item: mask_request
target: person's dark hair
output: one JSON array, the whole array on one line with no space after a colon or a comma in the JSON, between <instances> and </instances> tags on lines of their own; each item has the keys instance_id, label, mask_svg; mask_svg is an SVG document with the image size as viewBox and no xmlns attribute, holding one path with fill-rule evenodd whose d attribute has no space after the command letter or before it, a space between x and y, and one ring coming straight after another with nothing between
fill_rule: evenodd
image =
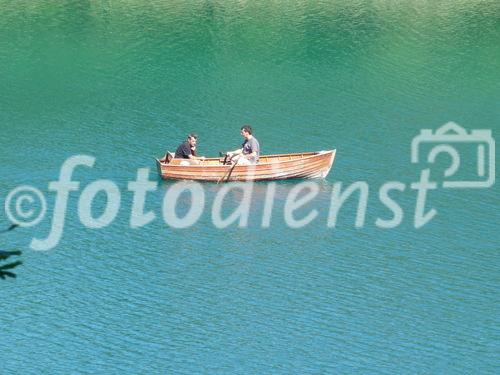
<instances>
[{"instance_id":1,"label":"person's dark hair","mask_svg":"<svg viewBox=\"0 0 500 375\"><path fill-rule=\"evenodd\" d=\"M245 125L241 127L241 130L248 132L251 136L252 132L252 127L249 125Z\"/></svg>"},{"instance_id":2,"label":"person's dark hair","mask_svg":"<svg viewBox=\"0 0 500 375\"><path fill-rule=\"evenodd\" d=\"M189 138L193 138L197 140L198 138L198 136L196 134L192 133L191 132L188 136L188 140Z\"/></svg>"}]
</instances>

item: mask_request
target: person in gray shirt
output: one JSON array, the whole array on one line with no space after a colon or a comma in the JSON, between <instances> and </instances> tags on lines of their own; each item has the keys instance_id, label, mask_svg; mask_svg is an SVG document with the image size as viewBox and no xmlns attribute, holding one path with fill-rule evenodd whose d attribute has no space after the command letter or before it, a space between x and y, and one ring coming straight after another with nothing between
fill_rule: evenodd
<instances>
[{"instance_id":1,"label":"person in gray shirt","mask_svg":"<svg viewBox=\"0 0 500 375\"><path fill-rule=\"evenodd\" d=\"M230 160L233 164L246 165L253 164L257 164L259 160L260 152L260 146L258 141L252 134L252 129L250 125L245 125L241 127L241 134L245 139L244 143L243 143L241 148L227 153Z\"/></svg>"}]
</instances>

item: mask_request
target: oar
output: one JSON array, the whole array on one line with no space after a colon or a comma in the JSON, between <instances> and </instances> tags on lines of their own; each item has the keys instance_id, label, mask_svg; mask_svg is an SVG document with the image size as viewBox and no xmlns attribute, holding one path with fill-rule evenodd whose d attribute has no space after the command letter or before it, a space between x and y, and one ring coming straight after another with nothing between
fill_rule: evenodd
<instances>
[{"instance_id":1,"label":"oar","mask_svg":"<svg viewBox=\"0 0 500 375\"><path fill-rule=\"evenodd\" d=\"M219 156L221 159L224 155L224 158L222 164L225 165L226 165L228 156L228 153L227 152L223 153L222 151L219 151ZM220 163L220 158L219 161Z\"/></svg>"},{"instance_id":2,"label":"oar","mask_svg":"<svg viewBox=\"0 0 500 375\"><path fill-rule=\"evenodd\" d=\"M233 170L237 163L234 163L226 174L221 177L217 182L217 184L218 184L223 181L226 177L227 175L227 179L228 181Z\"/></svg>"}]
</instances>

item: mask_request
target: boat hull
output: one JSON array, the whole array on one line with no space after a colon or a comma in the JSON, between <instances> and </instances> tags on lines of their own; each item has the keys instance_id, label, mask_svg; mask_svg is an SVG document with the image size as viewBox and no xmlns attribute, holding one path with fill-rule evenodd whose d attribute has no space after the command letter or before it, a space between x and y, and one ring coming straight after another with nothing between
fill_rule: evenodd
<instances>
[{"instance_id":1,"label":"boat hull","mask_svg":"<svg viewBox=\"0 0 500 375\"><path fill-rule=\"evenodd\" d=\"M335 150L314 153L292 154L261 156L259 164L253 165L224 165L219 163L218 159L210 159L197 165L181 165L183 162L176 159L169 163L157 159L157 166L158 172L162 179L206 181L211 182L246 181L266 181L292 179L296 178L300 179L311 178L323 178L327 176L333 164L336 152Z\"/></svg>"}]
</instances>

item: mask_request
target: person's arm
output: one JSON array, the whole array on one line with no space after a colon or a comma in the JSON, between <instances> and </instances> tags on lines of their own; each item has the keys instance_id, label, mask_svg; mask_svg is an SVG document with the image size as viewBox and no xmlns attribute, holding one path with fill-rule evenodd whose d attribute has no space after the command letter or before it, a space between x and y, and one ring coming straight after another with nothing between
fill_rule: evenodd
<instances>
[{"instance_id":1,"label":"person's arm","mask_svg":"<svg viewBox=\"0 0 500 375\"><path fill-rule=\"evenodd\" d=\"M229 152L228 153L228 154L237 155L242 153L243 152L243 148L239 148L239 149Z\"/></svg>"},{"instance_id":2,"label":"person's arm","mask_svg":"<svg viewBox=\"0 0 500 375\"><path fill-rule=\"evenodd\" d=\"M248 154L249 161L250 160L258 161L260 153L260 146L258 141L254 138L252 138L250 142L250 148L251 152L249 156Z\"/></svg>"},{"instance_id":3,"label":"person's arm","mask_svg":"<svg viewBox=\"0 0 500 375\"><path fill-rule=\"evenodd\" d=\"M205 157L203 156L198 156L196 153L196 147L194 146L192 147L190 147L190 153L188 154L188 158L191 160L205 160Z\"/></svg>"},{"instance_id":4,"label":"person's arm","mask_svg":"<svg viewBox=\"0 0 500 375\"><path fill-rule=\"evenodd\" d=\"M243 153L243 148L242 148L229 152L227 152L227 154L230 158L231 159L235 156Z\"/></svg>"},{"instance_id":5,"label":"person's arm","mask_svg":"<svg viewBox=\"0 0 500 375\"><path fill-rule=\"evenodd\" d=\"M243 155L248 159L256 158L257 156L257 152L253 151L255 152L249 153L251 154Z\"/></svg>"},{"instance_id":6,"label":"person's arm","mask_svg":"<svg viewBox=\"0 0 500 375\"><path fill-rule=\"evenodd\" d=\"M205 160L205 157L203 156L200 157L192 155L191 153L189 156L188 154L188 158L192 160Z\"/></svg>"}]
</instances>

